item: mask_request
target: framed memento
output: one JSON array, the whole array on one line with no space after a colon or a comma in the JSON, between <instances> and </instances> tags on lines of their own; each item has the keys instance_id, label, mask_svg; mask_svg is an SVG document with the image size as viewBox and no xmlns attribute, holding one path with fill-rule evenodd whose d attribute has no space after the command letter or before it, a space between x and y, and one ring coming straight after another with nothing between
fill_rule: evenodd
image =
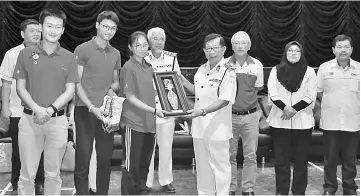
<instances>
[{"instance_id":1,"label":"framed memento","mask_svg":"<svg viewBox=\"0 0 361 196\"><path fill-rule=\"evenodd\" d=\"M161 106L163 110L167 112L164 116L182 116L188 114L189 106L187 100L186 94L182 84L177 76L177 72L173 71L165 72L154 73L154 79L156 88Z\"/></svg>"}]
</instances>

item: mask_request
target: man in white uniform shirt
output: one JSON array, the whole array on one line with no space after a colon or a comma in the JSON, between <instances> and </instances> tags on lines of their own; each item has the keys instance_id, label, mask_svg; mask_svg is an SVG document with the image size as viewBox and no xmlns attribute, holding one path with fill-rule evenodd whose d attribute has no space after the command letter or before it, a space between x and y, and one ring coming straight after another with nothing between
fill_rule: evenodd
<instances>
[{"instance_id":1,"label":"man in white uniform shirt","mask_svg":"<svg viewBox=\"0 0 361 196\"><path fill-rule=\"evenodd\" d=\"M229 150L229 139L232 138L232 105L234 102L237 88L235 71L226 66L227 62L223 56L226 49L223 37L217 34L210 34L205 37L204 42L203 49L208 62L199 67L194 77L194 85L184 85L188 90L195 93L195 102L194 109L190 110L189 117L193 118L191 129L192 133L197 173L197 189L199 195L228 195L231 181L231 165L229 159L230 155ZM181 77L184 83L186 83L185 77Z\"/></svg>"},{"instance_id":2,"label":"man in white uniform shirt","mask_svg":"<svg viewBox=\"0 0 361 196\"><path fill-rule=\"evenodd\" d=\"M10 49L5 55L2 62L0 69L0 77L2 80L2 89L1 93L2 99L2 103L1 114L3 118L8 119L10 118L9 130L9 134L12 140L12 172L11 181L13 188L13 193L11 194L17 195L17 190L20 173L21 164L19 155L18 136L19 132L18 125L20 118L23 112L23 106L21 105L21 101L16 91L16 81L13 77L13 75L17 59L20 51L26 47L38 44L41 38L41 33L39 25L39 22L33 19L27 19L20 24L21 35L24 40L22 44ZM35 194L42 194L43 191L44 177L43 156L42 156L35 181Z\"/></svg>"},{"instance_id":3,"label":"man in white uniform shirt","mask_svg":"<svg viewBox=\"0 0 361 196\"><path fill-rule=\"evenodd\" d=\"M171 183L173 182L172 165L172 147L175 124L175 120L171 117L167 118L162 118L156 117L156 142L159 148L159 159L158 174L159 182L162 187L163 191L169 193L175 193L175 189ZM177 71L180 75L180 70L179 65L177 59L176 53L169 52L164 50L165 43L166 37L163 28L156 27L149 30L147 34L148 39L150 44L150 50L148 51L148 55L144 58L147 62L151 64L155 72ZM153 155L151 161L146 186L151 187L153 183L154 173L154 157L155 153L153 151ZM159 100L158 96L156 94L156 105L157 109L162 109Z\"/></svg>"},{"instance_id":4,"label":"man in white uniform shirt","mask_svg":"<svg viewBox=\"0 0 361 196\"><path fill-rule=\"evenodd\" d=\"M355 191L359 188L354 180L357 174L356 165L357 143L359 138L360 122L360 63L350 58L353 50L353 45L352 40L349 36L343 35L339 35L334 38L332 45L333 52L336 58L326 62L320 65L317 75L318 96L321 101L321 112L320 127L323 131L324 157L324 195L334 195L338 187L337 176L336 174L339 155L341 155L342 171L342 186L344 195L357 195Z\"/></svg>"}]
</instances>

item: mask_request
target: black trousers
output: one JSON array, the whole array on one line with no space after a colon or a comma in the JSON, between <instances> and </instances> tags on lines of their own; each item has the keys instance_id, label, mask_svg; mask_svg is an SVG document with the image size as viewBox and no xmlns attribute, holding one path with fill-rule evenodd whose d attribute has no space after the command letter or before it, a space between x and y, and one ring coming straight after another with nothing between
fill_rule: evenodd
<instances>
[{"instance_id":1,"label":"black trousers","mask_svg":"<svg viewBox=\"0 0 361 196\"><path fill-rule=\"evenodd\" d=\"M308 162L308 152L312 137L312 129L300 130L302 129L286 129L272 128L273 149L275 158L276 187L276 194L287 195L290 188L291 170L290 163L293 156L293 172L292 191L293 195L305 195L305 191L308 183L308 170L307 166Z\"/></svg>"},{"instance_id":2,"label":"black trousers","mask_svg":"<svg viewBox=\"0 0 361 196\"><path fill-rule=\"evenodd\" d=\"M75 162L74 181L77 195L89 195L88 178L89 169L89 165L93 148L94 137L96 142L95 147L97 155L97 161L96 184L97 194L102 195L108 195L110 177L111 171L111 161L113 150L114 137L114 133L109 133L105 132L102 128L102 122L94 116L96 115L89 112L87 107L83 106L77 106L74 110L74 116L76 132L75 157Z\"/></svg>"},{"instance_id":3,"label":"black trousers","mask_svg":"<svg viewBox=\"0 0 361 196\"><path fill-rule=\"evenodd\" d=\"M21 165L19 151L18 139L19 131L18 125L20 118L21 117L10 117L9 132L9 136L11 137L12 141L12 168L11 183L13 187L13 189L17 189L20 173ZM44 173L44 161L43 154L42 154L35 180L35 184L38 185L43 185L45 180Z\"/></svg>"},{"instance_id":4,"label":"black trousers","mask_svg":"<svg viewBox=\"0 0 361 196\"><path fill-rule=\"evenodd\" d=\"M147 176L149 171L149 167L155 143L155 133L144 133L133 130L129 128L126 128L125 133L125 156L126 156L124 165L126 166L122 169L121 188L121 195L139 195L146 187Z\"/></svg>"},{"instance_id":5,"label":"black trousers","mask_svg":"<svg viewBox=\"0 0 361 196\"><path fill-rule=\"evenodd\" d=\"M332 193L336 192L338 187L337 178L337 165L339 161L339 158L341 158L342 170L342 184L344 193L348 193L355 194L358 187L355 182L355 178L357 174L356 165L356 158L357 150L358 146L359 132L336 131L330 131L324 130L323 133L324 155L324 190Z\"/></svg>"}]
</instances>

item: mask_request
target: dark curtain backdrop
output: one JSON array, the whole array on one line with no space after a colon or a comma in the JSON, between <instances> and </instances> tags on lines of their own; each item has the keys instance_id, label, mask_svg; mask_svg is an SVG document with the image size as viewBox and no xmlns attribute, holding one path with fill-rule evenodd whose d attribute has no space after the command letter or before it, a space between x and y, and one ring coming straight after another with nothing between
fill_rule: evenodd
<instances>
[{"instance_id":1,"label":"dark curtain backdrop","mask_svg":"<svg viewBox=\"0 0 361 196\"><path fill-rule=\"evenodd\" d=\"M62 9L68 17L65 32L60 41L62 46L71 51L78 45L90 39L96 34L95 24L97 15L104 10L114 10L120 19L119 29L111 42L121 53L123 63L128 59L127 44L128 35L137 30L146 31L151 28L158 26L166 30L166 49L178 53L179 62L181 67L197 67L206 60L202 49L202 42L205 35L211 33L219 33L225 37L227 49L225 57L232 55L230 39L233 34L241 30L245 31L250 35L252 42L250 54L258 59L267 67L271 67L279 63L282 54L286 43L297 39L304 47L307 60L310 66L317 67L323 62L334 58L332 51L332 41L335 36L342 33L351 36L355 44L352 58L359 61L360 55L359 47L360 39L360 1L282 1L278 2L250 1L156 1L149 2L145 1L127 2L113 1L45 1L19 2L14 1L10 2L0 2L0 61L8 49L21 43L22 39L20 35L19 25L24 19L33 18L37 19L43 7L56 7Z\"/></svg>"}]
</instances>

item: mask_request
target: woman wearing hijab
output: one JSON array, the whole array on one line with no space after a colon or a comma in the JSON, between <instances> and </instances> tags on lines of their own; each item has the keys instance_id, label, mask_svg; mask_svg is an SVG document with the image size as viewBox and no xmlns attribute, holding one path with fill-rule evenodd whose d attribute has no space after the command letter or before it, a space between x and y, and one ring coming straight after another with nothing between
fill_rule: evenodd
<instances>
[{"instance_id":1,"label":"woman wearing hijab","mask_svg":"<svg viewBox=\"0 0 361 196\"><path fill-rule=\"evenodd\" d=\"M273 149L275 158L276 190L276 195L288 195L290 186L291 172L290 165L291 157L293 157L293 174L292 191L293 195L305 195L305 191L307 186L308 177L307 164L308 148L312 139L311 135L314 124L314 119L312 110L316 99L317 90L316 75L314 69L308 66L305 59L302 45L296 41L292 41L286 45L280 64L273 67L270 73L268 84L269 96L272 107L269 115L267 121L271 127L273 142Z\"/></svg>"}]
</instances>

